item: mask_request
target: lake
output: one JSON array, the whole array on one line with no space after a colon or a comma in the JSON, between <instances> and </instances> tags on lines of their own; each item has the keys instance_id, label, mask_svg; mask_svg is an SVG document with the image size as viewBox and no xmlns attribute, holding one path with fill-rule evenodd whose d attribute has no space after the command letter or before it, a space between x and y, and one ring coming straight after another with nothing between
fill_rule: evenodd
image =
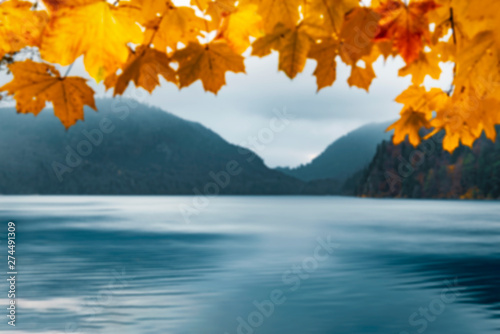
<instances>
[{"instance_id":1,"label":"lake","mask_svg":"<svg viewBox=\"0 0 500 334\"><path fill-rule=\"evenodd\" d=\"M203 199L194 197L2 196L0 200L1 238L4 278L7 266L7 221L14 221L16 225L17 312L15 333L128 333L285 334L382 333L386 334L441 333L497 333L500 329L500 202L385 200L332 197L218 197ZM0 285L1 305L7 305L8 282L2 278ZM13 331L7 324L7 310L3 307L0 332Z\"/></svg>"}]
</instances>

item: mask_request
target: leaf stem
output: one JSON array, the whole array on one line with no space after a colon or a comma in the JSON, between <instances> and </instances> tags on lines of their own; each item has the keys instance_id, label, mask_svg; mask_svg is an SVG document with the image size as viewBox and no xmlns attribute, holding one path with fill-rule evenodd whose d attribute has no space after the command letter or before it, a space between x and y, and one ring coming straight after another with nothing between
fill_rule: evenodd
<instances>
[{"instance_id":1,"label":"leaf stem","mask_svg":"<svg viewBox=\"0 0 500 334\"><path fill-rule=\"evenodd\" d=\"M63 77L64 78L66 78L71 70L74 64L74 62L70 64L66 72Z\"/></svg>"},{"instance_id":2,"label":"leaf stem","mask_svg":"<svg viewBox=\"0 0 500 334\"><path fill-rule=\"evenodd\" d=\"M455 45L457 44L456 31L455 27L454 18L453 8L451 6L450 9L450 20L449 18L451 25L453 41Z\"/></svg>"}]
</instances>

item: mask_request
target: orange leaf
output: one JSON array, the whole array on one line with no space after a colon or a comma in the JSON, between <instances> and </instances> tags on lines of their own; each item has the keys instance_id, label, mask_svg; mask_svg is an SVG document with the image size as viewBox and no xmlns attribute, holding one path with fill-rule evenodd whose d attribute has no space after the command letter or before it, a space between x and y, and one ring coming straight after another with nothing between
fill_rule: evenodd
<instances>
[{"instance_id":1,"label":"orange leaf","mask_svg":"<svg viewBox=\"0 0 500 334\"><path fill-rule=\"evenodd\" d=\"M188 86L199 79L201 80L205 90L216 94L225 83L225 72L230 71L237 73L240 72L245 72L245 68L242 56L236 53L225 42L214 42L204 45L198 43L190 42L186 48L179 50L174 53L173 60L179 63L178 75L181 88Z\"/></svg>"},{"instance_id":2,"label":"orange leaf","mask_svg":"<svg viewBox=\"0 0 500 334\"><path fill-rule=\"evenodd\" d=\"M388 0L379 7L374 10L382 16L379 22L379 31L375 37L375 41L385 41L390 40L399 51L404 60L409 63L417 59L424 46L424 42L429 41L430 37L429 25L427 13L439 7L433 0L411 0L409 5L405 5L401 0Z\"/></svg>"},{"instance_id":3,"label":"orange leaf","mask_svg":"<svg viewBox=\"0 0 500 334\"><path fill-rule=\"evenodd\" d=\"M351 75L348 79L348 84L351 86L355 86L364 89L368 91L371 84L376 75L371 64L365 62L365 67L360 67L356 65L352 65Z\"/></svg>"},{"instance_id":4,"label":"orange leaf","mask_svg":"<svg viewBox=\"0 0 500 334\"><path fill-rule=\"evenodd\" d=\"M142 39L143 34L139 26L131 16L129 8L116 7L104 1L86 0L69 0L65 1L45 0L46 4L52 8L50 21L43 34L40 52L44 60L63 65L69 65L83 54L86 71L98 82L117 70L127 59L129 51L127 44L131 42L139 43Z\"/></svg>"},{"instance_id":5,"label":"orange leaf","mask_svg":"<svg viewBox=\"0 0 500 334\"><path fill-rule=\"evenodd\" d=\"M330 86L333 84L336 78L336 57L338 53L339 45L338 41L332 38L323 40L320 44L313 44L309 52L308 57L316 60L317 64L316 68L313 74L316 76L318 91L325 87Z\"/></svg>"},{"instance_id":6,"label":"orange leaf","mask_svg":"<svg viewBox=\"0 0 500 334\"><path fill-rule=\"evenodd\" d=\"M6 1L0 4L0 59L6 54L19 51L27 46L39 46L41 34L48 20L48 16L46 12L42 11L31 11L33 4L27 1L21 1L14 0L10 1Z\"/></svg>"},{"instance_id":7,"label":"orange leaf","mask_svg":"<svg viewBox=\"0 0 500 334\"><path fill-rule=\"evenodd\" d=\"M117 78L114 93L114 95L122 95L131 80L133 81L137 87L142 87L151 93L155 87L159 85L159 75L163 76L166 80L176 83L176 75L174 70L169 65L169 60L166 54L146 46L140 46L134 53L130 55L128 61L124 66L123 71Z\"/></svg>"},{"instance_id":8,"label":"orange leaf","mask_svg":"<svg viewBox=\"0 0 500 334\"><path fill-rule=\"evenodd\" d=\"M426 117L427 114L416 111L411 108L404 108L400 114L400 119L387 128L386 132L394 129L394 134L393 141L396 145L404 141L407 135L409 138L409 142L414 146L420 145L421 139L419 131L422 127L429 128L430 126L429 122Z\"/></svg>"},{"instance_id":9,"label":"orange leaf","mask_svg":"<svg viewBox=\"0 0 500 334\"><path fill-rule=\"evenodd\" d=\"M46 64L34 62L30 60L13 63L9 67L14 76L13 80L0 88L0 91L7 91L9 95L13 95L17 102L16 106L18 113L32 113L36 115L44 108L47 102L52 102L55 114L67 129L78 121L84 119L84 113L83 106L87 105L96 110L94 99L94 92L86 83L85 79L77 77L61 77L59 73L54 66Z\"/></svg>"}]
</instances>

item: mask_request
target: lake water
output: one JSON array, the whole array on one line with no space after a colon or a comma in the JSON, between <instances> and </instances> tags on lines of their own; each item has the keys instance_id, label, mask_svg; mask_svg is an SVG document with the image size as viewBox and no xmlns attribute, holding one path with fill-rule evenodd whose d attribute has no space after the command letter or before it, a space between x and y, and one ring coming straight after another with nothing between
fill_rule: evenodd
<instances>
[{"instance_id":1,"label":"lake water","mask_svg":"<svg viewBox=\"0 0 500 334\"><path fill-rule=\"evenodd\" d=\"M17 197L0 197L2 269L4 279L7 266L7 221L16 222L17 312L15 333L148 333L287 334L382 333L386 334L441 333L499 333L500 323L500 202L382 200L333 197L217 197L193 207L194 197ZM7 310L2 306L0 332L13 331L7 324ZM7 306L7 283L3 278L0 283L0 300ZM189 207L195 211L187 221L179 211Z\"/></svg>"}]
</instances>

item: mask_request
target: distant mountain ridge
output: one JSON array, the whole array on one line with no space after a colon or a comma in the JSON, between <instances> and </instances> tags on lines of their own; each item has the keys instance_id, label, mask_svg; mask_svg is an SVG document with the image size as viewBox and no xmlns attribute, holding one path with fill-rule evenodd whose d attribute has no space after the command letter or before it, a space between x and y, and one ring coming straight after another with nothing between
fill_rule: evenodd
<instances>
[{"instance_id":1,"label":"distant mountain ridge","mask_svg":"<svg viewBox=\"0 0 500 334\"><path fill-rule=\"evenodd\" d=\"M261 158L249 150L230 144L210 130L197 123L187 121L157 108L149 107L128 99L114 100L107 99L98 101L98 112L87 110L84 122L79 122L67 131L48 109L36 116L16 114L14 108L0 108L0 193L5 194L186 194L190 195L205 194L300 194L304 191L315 191L305 183L266 167Z\"/></svg>"},{"instance_id":2,"label":"distant mountain ridge","mask_svg":"<svg viewBox=\"0 0 500 334\"><path fill-rule=\"evenodd\" d=\"M317 157L307 164L296 168L288 168L278 167L277 170L304 181L308 181L326 179L333 179L342 183L355 173L368 165L372 159L376 151L377 145L384 140L388 140L392 137L392 132L385 132L386 128L394 122L390 122L366 124L338 139L331 144Z\"/></svg>"},{"instance_id":3,"label":"distant mountain ridge","mask_svg":"<svg viewBox=\"0 0 500 334\"><path fill-rule=\"evenodd\" d=\"M281 169L290 175L266 167L261 158L249 150L229 143L212 131L197 123L184 120L160 109L144 105L129 99L105 100L97 101L99 112L87 110L84 122L79 122L67 131L48 109L36 117L32 115L17 115L14 108L0 108L0 194L46 194L187 195L341 195L369 197L500 199L500 135L495 144L483 137L476 142L473 149L461 146L452 154L444 152L437 136L425 141L417 149L405 142L396 146L390 142L391 135L384 132L389 123L371 124L362 127L337 140L308 165L293 170Z\"/></svg>"}]
</instances>

